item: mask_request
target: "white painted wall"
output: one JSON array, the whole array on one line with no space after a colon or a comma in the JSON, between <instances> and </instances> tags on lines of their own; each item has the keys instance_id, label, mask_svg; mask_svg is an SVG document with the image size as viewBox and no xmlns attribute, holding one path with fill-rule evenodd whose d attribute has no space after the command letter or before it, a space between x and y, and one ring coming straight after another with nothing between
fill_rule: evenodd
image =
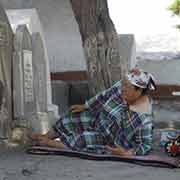
<instances>
[{"instance_id":1,"label":"white painted wall","mask_svg":"<svg viewBox=\"0 0 180 180\"><path fill-rule=\"evenodd\" d=\"M74 17L72 9L69 0L12 0L0 0L5 9L29 9L36 8L42 25L45 37L45 40L47 47L48 56L50 64L50 71L53 72L74 71L79 70L86 70L86 65L82 45L78 25Z\"/></svg>"},{"instance_id":2,"label":"white painted wall","mask_svg":"<svg viewBox=\"0 0 180 180\"><path fill-rule=\"evenodd\" d=\"M158 84L163 84L176 85L180 85L180 59L178 60L172 60L154 61L150 61L150 60L138 62L138 64L137 66L144 70L152 73L155 77Z\"/></svg>"}]
</instances>

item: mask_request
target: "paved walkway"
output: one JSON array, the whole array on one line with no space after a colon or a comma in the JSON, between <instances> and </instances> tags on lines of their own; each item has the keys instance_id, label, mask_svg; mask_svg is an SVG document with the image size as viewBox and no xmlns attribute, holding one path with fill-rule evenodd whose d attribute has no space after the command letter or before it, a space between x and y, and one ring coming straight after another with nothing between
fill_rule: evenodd
<instances>
[{"instance_id":1,"label":"paved walkway","mask_svg":"<svg viewBox=\"0 0 180 180\"><path fill-rule=\"evenodd\" d=\"M0 150L0 180L62 180L130 180L128 179L135 180L180 180L180 169L168 169L164 168L144 167L143 166L126 163L116 162L102 162L86 160L82 160L77 158L72 158L60 156L45 156L31 155L25 154L23 150L13 149L6 150L2 148Z\"/></svg>"}]
</instances>

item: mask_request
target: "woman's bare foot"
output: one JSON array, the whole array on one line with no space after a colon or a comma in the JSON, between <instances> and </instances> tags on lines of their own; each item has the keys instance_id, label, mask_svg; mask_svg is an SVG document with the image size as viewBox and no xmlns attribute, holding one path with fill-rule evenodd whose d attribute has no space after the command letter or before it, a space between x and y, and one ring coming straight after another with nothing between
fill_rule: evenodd
<instances>
[{"instance_id":1,"label":"woman's bare foot","mask_svg":"<svg viewBox=\"0 0 180 180\"><path fill-rule=\"evenodd\" d=\"M29 136L31 140L38 140L43 137L45 137L52 140L58 138L58 134L52 129L50 129L46 134L34 133L30 134Z\"/></svg>"},{"instance_id":2,"label":"woman's bare foot","mask_svg":"<svg viewBox=\"0 0 180 180\"><path fill-rule=\"evenodd\" d=\"M45 135L44 135L37 133L33 133L29 135L30 139L36 141L38 141L42 138L47 136Z\"/></svg>"},{"instance_id":3,"label":"woman's bare foot","mask_svg":"<svg viewBox=\"0 0 180 180\"><path fill-rule=\"evenodd\" d=\"M30 135L31 140L35 141L36 145L43 146L58 148L63 149L68 149L67 146L66 146L59 140L60 141L56 140L53 140L48 138L48 134L42 135L43 134L34 133Z\"/></svg>"},{"instance_id":4,"label":"woman's bare foot","mask_svg":"<svg viewBox=\"0 0 180 180\"><path fill-rule=\"evenodd\" d=\"M69 148L65 145L59 140L52 140L48 139L47 141L44 139L43 143L46 143L46 146L51 147L62 149L67 149Z\"/></svg>"},{"instance_id":5,"label":"woman's bare foot","mask_svg":"<svg viewBox=\"0 0 180 180\"><path fill-rule=\"evenodd\" d=\"M47 138L42 135L41 137L40 135L36 141L39 146L49 146L49 141L51 140Z\"/></svg>"}]
</instances>

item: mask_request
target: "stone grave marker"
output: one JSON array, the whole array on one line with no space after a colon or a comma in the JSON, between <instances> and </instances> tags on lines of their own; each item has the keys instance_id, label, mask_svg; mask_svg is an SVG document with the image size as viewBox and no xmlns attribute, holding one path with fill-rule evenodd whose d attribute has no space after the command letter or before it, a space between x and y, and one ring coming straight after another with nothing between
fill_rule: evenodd
<instances>
[{"instance_id":1,"label":"stone grave marker","mask_svg":"<svg viewBox=\"0 0 180 180\"><path fill-rule=\"evenodd\" d=\"M37 32L32 34L32 51L34 74L35 93L36 103L38 114L37 112L38 118L38 122L36 121L32 121L32 127L34 131L40 131L43 133L47 132L47 131L54 120L55 119L54 108L56 108L56 106L52 104L48 104L48 87L47 89L48 83L48 78L47 64L48 62L46 58L45 50L43 44L42 38L39 32Z\"/></svg>"},{"instance_id":2,"label":"stone grave marker","mask_svg":"<svg viewBox=\"0 0 180 180\"><path fill-rule=\"evenodd\" d=\"M47 105L48 113L52 115L53 119L55 120L59 119L58 108L59 107L54 104L52 104L52 98L50 74L49 66L48 51L46 46L47 46L44 36L44 34L40 19L36 9L11 9L6 11L10 20L13 25L13 31L15 32L18 25L22 24L22 23L26 24L29 31L31 35L34 33L40 33L40 38L37 39L42 39L39 41L35 40L35 41L40 43L36 44L35 42L35 46L37 47L41 47L37 49L43 49L38 55L35 47L35 51L36 57L41 54L43 54L41 52L45 52L44 53L43 55L46 67L46 85L44 86L44 81L42 85L48 89L45 91L47 91L45 99L42 99L42 95L44 98L44 94L40 94L40 96L38 96L40 103L40 99L44 101L47 101ZM38 111L42 111L42 109L38 107ZM41 100L41 108L43 103ZM43 110L44 112L44 108L45 108L44 106Z\"/></svg>"},{"instance_id":3,"label":"stone grave marker","mask_svg":"<svg viewBox=\"0 0 180 180\"><path fill-rule=\"evenodd\" d=\"M135 39L133 34L120 34L119 37L119 46L120 58L123 63L124 61L124 67L126 71L126 72L131 69L135 67L136 65L136 44Z\"/></svg>"},{"instance_id":4,"label":"stone grave marker","mask_svg":"<svg viewBox=\"0 0 180 180\"><path fill-rule=\"evenodd\" d=\"M38 113L39 114L38 118L40 122L45 121L40 124L50 124L45 126L47 127L49 126L56 121L59 115L58 112L58 107L50 102L48 99L49 97L47 96L52 94L50 93L49 92L48 88L50 85L49 86L50 77L50 72L49 72L47 67L49 66L47 56L46 58L46 53L41 35L39 32L34 32L36 33L32 33L32 40L33 64L34 72L35 80L34 78L35 86L35 93ZM43 116L40 114L43 113ZM48 118L48 122L44 122L47 121L47 120Z\"/></svg>"},{"instance_id":5,"label":"stone grave marker","mask_svg":"<svg viewBox=\"0 0 180 180\"><path fill-rule=\"evenodd\" d=\"M3 7L2 7L0 3L0 140L1 138L5 139L9 137L10 135L10 128L12 121L12 102L11 95L12 97L11 88L11 76L12 60L13 34L7 17Z\"/></svg>"},{"instance_id":6,"label":"stone grave marker","mask_svg":"<svg viewBox=\"0 0 180 180\"><path fill-rule=\"evenodd\" d=\"M34 73L32 59L32 43L31 36L28 31L26 27L26 25L19 25L17 29L16 28L16 32L14 40L14 50L13 67L13 83L14 105L14 115L15 119L19 120L19 123L25 122L26 123L32 119L33 115L36 115L37 111L35 94L34 87Z\"/></svg>"},{"instance_id":7,"label":"stone grave marker","mask_svg":"<svg viewBox=\"0 0 180 180\"><path fill-rule=\"evenodd\" d=\"M44 49L43 44L40 33L33 33L32 36L32 41L33 63L34 73L35 79L34 77L35 91L35 99L36 97L37 108L38 112L46 112L48 111L47 102L47 76L46 65Z\"/></svg>"}]
</instances>

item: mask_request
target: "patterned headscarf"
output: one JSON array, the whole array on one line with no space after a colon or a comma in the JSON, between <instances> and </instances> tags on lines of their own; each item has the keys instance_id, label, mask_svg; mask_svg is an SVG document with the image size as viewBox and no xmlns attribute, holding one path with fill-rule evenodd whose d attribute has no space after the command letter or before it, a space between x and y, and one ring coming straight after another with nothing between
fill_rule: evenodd
<instances>
[{"instance_id":1,"label":"patterned headscarf","mask_svg":"<svg viewBox=\"0 0 180 180\"><path fill-rule=\"evenodd\" d=\"M147 72L143 72L142 70L138 69L133 69L127 74L127 78L131 83L132 84L136 86L144 89L146 88L150 90L155 90L156 88L155 81L155 77L154 79L153 75Z\"/></svg>"}]
</instances>

